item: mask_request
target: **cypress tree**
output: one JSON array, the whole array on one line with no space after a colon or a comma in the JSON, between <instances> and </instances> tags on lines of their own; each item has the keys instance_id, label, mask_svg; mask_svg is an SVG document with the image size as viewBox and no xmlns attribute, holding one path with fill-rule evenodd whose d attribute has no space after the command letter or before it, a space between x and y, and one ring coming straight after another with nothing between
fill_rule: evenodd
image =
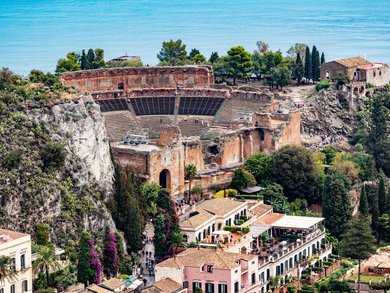
<instances>
[{"instance_id":1,"label":"cypress tree","mask_svg":"<svg viewBox=\"0 0 390 293\"><path fill-rule=\"evenodd\" d=\"M298 83L300 82L303 77L304 73L304 67L299 51L297 54L294 70L294 77L297 79Z\"/></svg>"},{"instance_id":2,"label":"cypress tree","mask_svg":"<svg viewBox=\"0 0 390 293\"><path fill-rule=\"evenodd\" d=\"M386 193L384 179L383 175L382 177L381 175L380 178L378 190L378 201L379 211L379 215L386 213L386 200L387 202Z\"/></svg>"},{"instance_id":3,"label":"cypress tree","mask_svg":"<svg viewBox=\"0 0 390 293\"><path fill-rule=\"evenodd\" d=\"M105 274L108 278L116 276L119 270L119 260L118 251L115 234L113 233L108 229L107 228L103 247L103 260L104 272Z\"/></svg>"},{"instance_id":4,"label":"cypress tree","mask_svg":"<svg viewBox=\"0 0 390 293\"><path fill-rule=\"evenodd\" d=\"M88 62L87 57L84 49L83 48L81 57L80 62L80 66L81 70L85 70L89 68L87 68L88 64L87 66Z\"/></svg>"},{"instance_id":5,"label":"cypress tree","mask_svg":"<svg viewBox=\"0 0 390 293\"><path fill-rule=\"evenodd\" d=\"M321 65L325 63L326 61L325 62L325 57L324 52L322 52L321 57Z\"/></svg>"},{"instance_id":6,"label":"cypress tree","mask_svg":"<svg viewBox=\"0 0 390 293\"><path fill-rule=\"evenodd\" d=\"M372 228L375 232L376 231L378 227L379 211L378 197L378 193L377 192L373 192L372 195L372 200L371 215L372 219L371 222Z\"/></svg>"},{"instance_id":7,"label":"cypress tree","mask_svg":"<svg viewBox=\"0 0 390 293\"><path fill-rule=\"evenodd\" d=\"M327 175L325 181L325 188L322 203L322 213L325 218L325 224L333 236L340 237L346 230L348 221L352 218L352 213L351 200L349 192L350 184L349 180L346 176L339 174L335 174L331 175Z\"/></svg>"},{"instance_id":8,"label":"cypress tree","mask_svg":"<svg viewBox=\"0 0 390 293\"><path fill-rule=\"evenodd\" d=\"M92 269L90 261L91 253L91 247L89 242L91 239L90 234L86 232L82 232L82 237L80 241L80 245L78 257L77 276L77 281L86 284L92 280L95 276L95 272L93 268Z\"/></svg>"},{"instance_id":9,"label":"cypress tree","mask_svg":"<svg viewBox=\"0 0 390 293\"><path fill-rule=\"evenodd\" d=\"M87 68L85 69L93 69L93 65L95 60L95 57L94 50L90 48L87 53L87 62L86 66Z\"/></svg>"},{"instance_id":10,"label":"cypress tree","mask_svg":"<svg viewBox=\"0 0 390 293\"><path fill-rule=\"evenodd\" d=\"M313 46L312 53L312 73L313 83L319 80L320 78L320 57L319 52L316 47L317 46Z\"/></svg>"},{"instance_id":11,"label":"cypress tree","mask_svg":"<svg viewBox=\"0 0 390 293\"><path fill-rule=\"evenodd\" d=\"M310 49L309 47L306 47L305 62L305 71L304 76L307 80L311 80L312 78L312 60L311 56Z\"/></svg>"},{"instance_id":12,"label":"cypress tree","mask_svg":"<svg viewBox=\"0 0 390 293\"><path fill-rule=\"evenodd\" d=\"M135 197L129 194L127 196L127 205L126 203L127 209L126 218L124 230L126 241L127 239L127 244L130 252L134 252L137 253L142 247L141 232L142 234L139 206L137 201Z\"/></svg>"},{"instance_id":13,"label":"cypress tree","mask_svg":"<svg viewBox=\"0 0 390 293\"><path fill-rule=\"evenodd\" d=\"M340 254L344 257L347 257L358 260L358 292L360 292L360 283L361 261L367 258L371 255L375 253L375 239L373 235L372 231L368 223L364 217L360 217L358 218L354 218L348 225L348 229L342 240L339 245Z\"/></svg>"},{"instance_id":14,"label":"cypress tree","mask_svg":"<svg viewBox=\"0 0 390 293\"><path fill-rule=\"evenodd\" d=\"M367 217L369 215L368 208L368 203L367 196L365 190L365 186L363 185L361 189L361 192L359 204L359 211L362 216Z\"/></svg>"}]
</instances>

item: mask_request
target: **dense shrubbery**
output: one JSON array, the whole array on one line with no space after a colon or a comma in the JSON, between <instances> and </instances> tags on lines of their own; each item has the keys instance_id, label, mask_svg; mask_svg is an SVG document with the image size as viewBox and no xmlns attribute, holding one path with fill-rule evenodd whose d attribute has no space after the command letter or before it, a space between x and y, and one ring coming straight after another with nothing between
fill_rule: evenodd
<instances>
[{"instance_id":1,"label":"dense shrubbery","mask_svg":"<svg viewBox=\"0 0 390 293\"><path fill-rule=\"evenodd\" d=\"M323 80L325 81L322 81L317 84L316 84L315 88L317 92L318 92L324 89L326 90L327 89L331 86L330 82L327 80Z\"/></svg>"}]
</instances>

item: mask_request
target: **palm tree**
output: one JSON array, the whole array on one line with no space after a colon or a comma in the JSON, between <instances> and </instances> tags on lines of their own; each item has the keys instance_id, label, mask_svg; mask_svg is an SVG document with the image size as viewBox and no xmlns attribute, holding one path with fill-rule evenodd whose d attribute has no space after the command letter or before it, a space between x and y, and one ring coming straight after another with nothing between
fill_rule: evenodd
<instances>
[{"instance_id":1,"label":"palm tree","mask_svg":"<svg viewBox=\"0 0 390 293\"><path fill-rule=\"evenodd\" d=\"M16 280L17 274L17 272L11 267L12 261L13 260L9 257L4 255L0 255L0 282L1 284L4 280L8 280L11 283Z\"/></svg>"},{"instance_id":2,"label":"palm tree","mask_svg":"<svg viewBox=\"0 0 390 293\"><path fill-rule=\"evenodd\" d=\"M188 180L189 180L189 202L191 199L191 188L192 182L198 174L198 171L196 165L192 164L189 164L185 166L185 179Z\"/></svg>"},{"instance_id":3,"label":"palm tree","mask_svg":"<svg viewBox=\"0 0 390 293\"><path fill-rule=\"evenodd\" d=\"M56 257L55 253L54 248L47 246L37 246L37 257L34 263L33 264L33 270L36 275L40 272L45 272L46 276L46 288L49 287L49 275L50 271L56 271L60 269L60 265L57 260Z\"/></svg>"},{"instance_id":4,"label":"palm tree","mask_svg":"<svg viewBox=\"0 0 390 293\"><path fill-rule=\"evenodd\" d=\"M168 243L170 244L170 249L176 248L174 250L174 255L178 254L177 253L178 247L183 246L181 247L186 247L187 245L187 244L184 237L180 232L181 231L173 231L171 235L171 239Z\"/></svg>"}]
</instances>

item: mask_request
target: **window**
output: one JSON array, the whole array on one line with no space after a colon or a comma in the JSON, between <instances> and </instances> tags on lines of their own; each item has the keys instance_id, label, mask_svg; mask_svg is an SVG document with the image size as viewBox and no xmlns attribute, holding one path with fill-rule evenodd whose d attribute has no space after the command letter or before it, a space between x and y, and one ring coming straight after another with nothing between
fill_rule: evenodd
<instances>
[{"instance_id":1,"label":"window","mask_svg":"<svg viewBox=\"0 0 390 293\"><path fill-rule=\"evenodd\" d=\"M199 233L198 236L198 241L201 241L202 240L201 235L201 233Z\"/></svg>"},{"instance_id":2,"label":"window","mask_svg":"<svg viewBox=\"0 0 390 293\"><path fill-rule=\"evenodd\" d=\"M213 271L213 266L212 265L208 265L207 267L207 271L208 273L212 273Z\"/></svg>"},{"instance_id":3,"label":"window","mask_svg":"<svg viewBox=\"0 0 390 293\"><path fill-rule=\"evenodd\" d=\"M183 284L183 288L188 288L189 286L189 282L188 281L184 281Z\"/></svg>"},{"instance_id":4,"label":"window","mask_svg":"<svg viewBox=\"0 0 390 293\"><path fill-rule=\"evenodd\" d=\"M279 276L281 274L280 270L280 266L276 266L276 276Z\"/></svg>"},{"instance_id":5,"label":"window","mask_svg":"<svg viewBox=\"0 0 390 293\"><path fill-rule=\"evenodd\" d=\"M29 281L25 280L23 281L22 282L22 292L27 292L28 290L28 282Z\"/></svg>"},{"instance_id":6,"label":"window","mask_svg":"<svg viewBox=\"0 0 390 293\"><path fill-rule=\"evenodd\" d=\"M238 281L234 283L234 293L238 293L239 291L239 282Z\"/></svg>"},{"instance_id":7,"label":"window","mask_svg":"<svg viewBox=\"0 0 390 293\"><path fill-rule=\"evenodd\" d=\"M263 271L259 276L259 280L262 282L264 282L265 275Z\"/></svg>"},{"instance_id":8,"label":"window","mask_svg":"<svg viewBox=\"0 0 390 293\"><path fill-rule=\"evenodd\" d=\"M119 90L123 90L124 88L124 83L118 83L118 88Z\"/></svg>"},{"instance_id":9,"label":"window","mask_svg":"<svg viewBox=\"0 0 390 293\"><path fill-rule=\"evenodd\" d=\"M15 284L12 284L10 287L10 293L15 293Z\"/></svg>"},{"instance_id":10,"label":"window","mask_svg":"<svg viewBox=\"0 0 390 293\"><path fill-rule=\"evenodd\" d=\"M201 282L193 282L193 290L191 291L195 292L196 288L200 288L201 290L202 286Z\"/></svg>"},{"instance_id":11,"label":"window","mask_svg":"<svg viewBox=\"0 0 390 293\"><path fill-rule=\"evenodd\" d=\"M12 258L10 266L11 271L15 271L16 269L16 259L14 258Z\"/></svg>"},{"instance_id":12,"label":"window","mask_svg":"<svg viewBox=\"0 0 390 293\"><path fill-rule=\"evenodd\" d=\"M291 269L293 266L293 260L292 256L289 260L289 268Z\"/></svg>"},{"instance_id":13,"label":"window","mask_svg":"<svg viewBox=\"0 0 390 293\"><path fill-rule=\"evenodd\" d=\"M270 279L270 269L267 269L267 281L271 280Z\"/></svg>"},{"instance_id":14,"label":"window","mask_svg":"<svg viewBox=\"0 0 390 293\"><path fill-rule=\"evenodd\" d=\"M376 72L373 72L373 76L376 77Z\"/></svg>"},{"instance_id":15,"label":"window","mask_svg":"<svg viewBox=\"0 0 390 293\"><path fill-rule=\"evenodd\" d=\"M256 282L256 277L255 273L252 273L251 278L251 283L253 286Z\"/></svg>"},{"instance_id":16,"label":"window","mask_svg":"<svg viewBox=\"0 0 390 293\"><path fill-rule=\"evenodd\" d=\"M214 293L214 284L212 283L206 283L206 293Z\"/></svg>"},{"instance_id":17,"label":"window","mask_svg":"<svg viewBox=\"0 0 390 293\"><path fill-rule=\"evenodd\" d=\"M4 293L4 288L0 288L0 293Z\"/></svg>"},{"instance_id":18,"label":"window","mask_svg":"<svg viewBox=\"0 0 390 293\"><path fill-rule=\"evenodd\" d=\"M20 259L21 263L21 270L24 270L26 268L25 263L25 254L24 254L20 256L22 257Z\"/></svg>"},{"instance_id":19,"label":"window","mask_svg":"<svg viewBox=\"0 0 390 293\"><path fill-rule=\"evenodd\" d=\"M227 293L227 284L218 284L218 293Z\"/></svg>"},{"instance_id":20,"label":"window","mask_svg":"<svg viewBox=\"0 0 390 293\"><path fill-rule=\"evenodd\" d=\"M383 75L382 74L381 70L380 72L379 70L379 76Z\"/></svg>"}]
</instances>

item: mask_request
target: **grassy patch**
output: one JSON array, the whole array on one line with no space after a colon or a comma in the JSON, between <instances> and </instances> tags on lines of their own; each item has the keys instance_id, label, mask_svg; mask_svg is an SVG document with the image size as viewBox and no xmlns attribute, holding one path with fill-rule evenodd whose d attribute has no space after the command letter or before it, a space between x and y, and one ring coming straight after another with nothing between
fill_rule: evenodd
<instances>
[{"instance_id":1,"label":"grassy patch","mask_svg":"<svg viewBox=\"0 0 390 293\"><path fill-rule=\"evenodd\" d=\"M368 285L370 278L371 280L371 282L377 284L375 283L380 283L384 281L384 277L383 276L379 276L367 275L361 274L361 282L363 283L367 283ZM356 281L358 276L356 275L354 275L350 277L349 276L348 281L353 282L355 282Z\"/></svg>"}]
</instances>

